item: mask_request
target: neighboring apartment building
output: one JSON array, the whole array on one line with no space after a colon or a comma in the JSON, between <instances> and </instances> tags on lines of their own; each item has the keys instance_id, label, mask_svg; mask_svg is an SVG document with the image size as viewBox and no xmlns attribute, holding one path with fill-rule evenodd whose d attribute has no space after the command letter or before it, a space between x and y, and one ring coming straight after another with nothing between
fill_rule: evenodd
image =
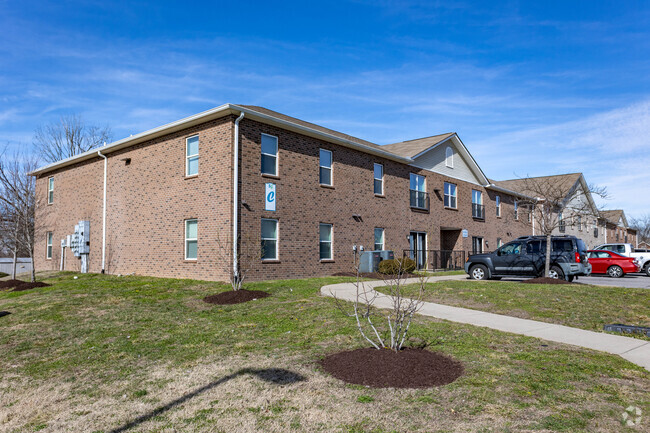
<instances>
[{"instance_id":1,"label":"neighboring apartment building","mask_svg":"<svg viewBox=\"0 0 650 433\"><path fill-rule=\"evenodd\" d=\"M624 212L621 208L616 210L612 210L602 211L601 214L602 219L606 222L606 240L602 242L607 242L630 243L635 246L637 245L637 236L636 231L629 226Z\"/></svg>"},{"instance_id":2,"label":"neighboring apartment building","mask_svg":"<svg viewBox=\"0 0 650 433\"><path fill-rule=\"evenodd\" d=\"M560 175L524 178L501 181L492 181L496 185L538 198L554 198L562 203L555 217L556 223L552 234L559 235L573 235L583 240L589 248L593 247L606 241L606 222L599 217L599 212L582 173L572 173ZM539 234L539 221L533 221L533 234ZM534 227L537 222L537 229Z\"/></svg>"},{"instance_id":3,"label":"neighboring apartment building","mask_svg":"<svg viewBox=\"0 0 650 433\"><path fill-rule=\"evenodd\" d=\"M516 210L518 193L490 183L455 133L381 146L260 107L227 104L47 166L35 171L38 200L36 215L37 246L35 264L37 269L58 269L61 262L60 240L72 233L78 220L90 220L89 271L217 280L227 280L236 260L244 259L231 253L233 232L237 233L237 251L251 251L263 245L262 254L245 265L250 268L248 278L254 280L328 275L352 271L358 256L352 249L391 249L400 257L405 249L426 268L443 267L450 258L439 251L489 251L514 238L531 233L530 226ZM66 252L65 270L79 270L79 260Z\"/></svg>"}]
</instances>

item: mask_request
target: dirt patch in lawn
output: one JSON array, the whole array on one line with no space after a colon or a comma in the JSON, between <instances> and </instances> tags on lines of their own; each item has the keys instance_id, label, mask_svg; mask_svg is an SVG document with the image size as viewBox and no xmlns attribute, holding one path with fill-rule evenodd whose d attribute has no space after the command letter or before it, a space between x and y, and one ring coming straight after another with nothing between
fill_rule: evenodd
<instances>
[{"instance_id":1,"label":"dirt patch in lawn","mask_svg":"<svg viewBox=\"0 0 650 433\"><path fill-rule=\"evenodd\" d=\"M27 283L24 281L12 279L11 279L4 281L0 281L0 290L7 290L18 286Z\"/></svg>"},{"instance_id":2,"label":"dirt patch in lawn","mask_svg":"<svg viewBox=\"0 0 650 433\"><path fill-rule=\"evenodd\" d=\"M327 356L319 362L321 367L327 372L344 382L378 388L424 388L449 384L462 375L464 370L461 363L445 355L422 349L404 349L397 352L386 349L363 348L350 351L341 352Z\"/></svg>"},{"instance_id":3,"label":"dirt patch in lawn","mask_svg":"<svg viewBox=\"0 0 650 433\"><path fill-rule=\"evenodd\" d=\"M365 278L377 280L388 280L395 279L395 276L382 274L377 272L371 273L360 273L359 276L361 278ZM348 277L357 277L357 273L353 272L340 272L333 274L333 276ZM402 274L402 278L415 278L422 277L422 275L415 274L409 273Z\"/></svg>"},{"instance_id":4,"label":"dirt patch in lawn","mask_svg":"<svg viewBox=\"0 0 650 433\"><path fill-rule=\"evenodd\" d=\"M565 284L580 284L578 283L568 282L568 281L561 279L557 279L546 277L539 277L535 278L526 280L523 280L522 283L533 284L554 284L558 285Z\"/></svg>"},{"instance_id":5,"label":"dirt patch in lawn","mask_svg":"<svg viewBox=\"0 0 650 433\"><path fill-rule=\"evenodd\" d=\"M46 283L40 282L26 282L28 283L23 283L17 286L13 289L14 292L18 292L23 291L30 290L34 288L45 287L49 287L50 285Z\"/></svg>"},{"instance_id":6,"label":"dirt patch in lawn","mask_svg":"<svg viewBox=\"0 0 650 433\"><path fill-rule=\"evenodd\" d=\"M206 296L203 301L211 304L226 305L242 303L271 296L270 294L264 291L240 289L236 291L233 290L224 292L214 295Z\"/></svg>"}]
</instances>

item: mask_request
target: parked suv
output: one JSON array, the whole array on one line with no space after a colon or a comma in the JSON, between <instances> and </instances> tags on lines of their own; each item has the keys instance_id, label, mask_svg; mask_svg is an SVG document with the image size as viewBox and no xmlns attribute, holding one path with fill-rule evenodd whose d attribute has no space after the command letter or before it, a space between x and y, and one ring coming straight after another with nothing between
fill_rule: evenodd
<instances>
[{"instance_id":1,"label":"parked suv","mask_svg":"<svg viewBox=\"0 0 650 433\"><path fill-rule=\"evenodd\" d=\"M545 267L546 247L546 236L523 236L502 246L495 251L490 253L470 255L465 265L465 271L472 279L479 280L509 276L543 276ZM592 270L587 258L587 248L582 240L573 236L553 236L550 263L550 277L564 279L571 281L577 276L589 275Z\"/></svg>"}]
</instances>

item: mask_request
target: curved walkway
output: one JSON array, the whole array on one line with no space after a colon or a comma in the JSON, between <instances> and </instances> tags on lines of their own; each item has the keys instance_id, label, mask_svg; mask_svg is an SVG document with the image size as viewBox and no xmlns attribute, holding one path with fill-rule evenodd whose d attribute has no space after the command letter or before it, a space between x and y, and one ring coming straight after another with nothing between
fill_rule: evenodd
<instances>
[{"instance_id":1,"label":"curved walkway","mask_svg":"<svg viewBox=\"0 0 650 433\"><path fill-rule=\"evenodd\" d=\"M424 302L418 313L423 315L451 321L485 327L507 332L524 335L618 355L631 362L650 370L650 342L633 338L579 329L555 324L462 308L428 302ZM356 288L354 283L342 283L323 286L320 291L323 295L353 302L356 298ZM391 308L392 304L390 296L382 294L378 294L373 305L380 308ZM429 277L427 282L435 282L447 280L467 280L467 275L455 275L453 276ZM383 281L365 281L362 288L370 293L374 288L387 285ZM419 279L414 278L405 280L407 284L417 283Z\"/></svg>"}]
</instances>

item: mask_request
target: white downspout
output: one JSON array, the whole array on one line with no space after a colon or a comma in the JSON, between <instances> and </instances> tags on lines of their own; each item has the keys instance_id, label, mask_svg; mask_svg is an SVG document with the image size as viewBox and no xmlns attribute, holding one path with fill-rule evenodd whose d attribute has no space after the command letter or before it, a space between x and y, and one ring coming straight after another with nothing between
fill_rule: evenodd
<instances>
[{"instance_id":1,"label":"white downspout","mask_svg":"<svg viewBox=\"0 0 650 433\"><path fill-rule=\"evenodd\" d=\"M102 228L102 252L101 273L104 274L105 272L105 263L106 241L106 223L107 201L107 157L100 152L102 151L98 151L98 155L104 159L104 168L103 191L103 205Z\"/></svg>"},{"instance_id":2,"label":"white downspout","mask_svg":"<svg viewBox=\"0 0 650 433\"><path fill-rule=\"evenodd\" d=\"M236 280L239 278L238 269L238 210L239 206L238 195L238 189L239 169L238 165L239 155L239 123L244 117L244 111L240 115L235 121L234 135L233 178L233 242L232 246L233 256L233 276Z\"/></svg>"}]
</instances>

